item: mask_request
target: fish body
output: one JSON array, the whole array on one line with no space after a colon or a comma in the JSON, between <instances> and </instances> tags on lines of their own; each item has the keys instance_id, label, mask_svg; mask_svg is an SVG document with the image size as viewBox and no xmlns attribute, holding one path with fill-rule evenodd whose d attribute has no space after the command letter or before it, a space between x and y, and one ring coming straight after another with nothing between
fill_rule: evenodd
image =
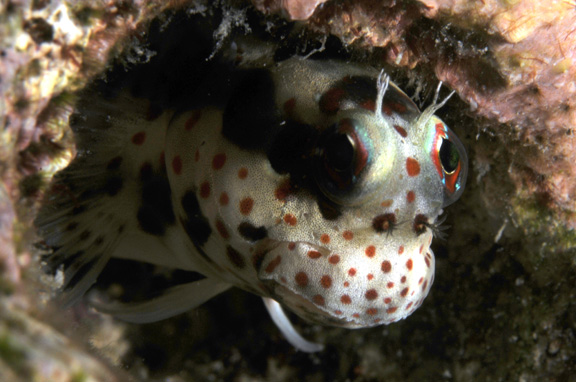
<instances>
[{"instance_id":1,"label":"fish body","mask_svg":"<svg viewBox=\"0 0 576 382\"><path fill-rule=\"evenodd\" d=\"M70 301L79 297L94 283L105 264L113 257L136 260L201 273L207 278L167 290L160 298L138 304L100 306L122 318L142 322L164 318L194 307L233 285L276 302L314 323L356 328L387 324L405 318L421 305L434 280L434 256L430 246L436 225L444 207L458 199L464 188L467 169L466 152L457 137L434 113L435 105L422 112L400 89L374 69L336 61L318 61L294 57L267 67L238 65L226 73L218 73L191 91L193 101L178 110L155 111L151 103L120 93L107 100L80 102L71 121L79 152L69 167L56 175L36 223L52 253L45 257L50 268L64 267L65 291Z\"/></svg>"}]
</instances>

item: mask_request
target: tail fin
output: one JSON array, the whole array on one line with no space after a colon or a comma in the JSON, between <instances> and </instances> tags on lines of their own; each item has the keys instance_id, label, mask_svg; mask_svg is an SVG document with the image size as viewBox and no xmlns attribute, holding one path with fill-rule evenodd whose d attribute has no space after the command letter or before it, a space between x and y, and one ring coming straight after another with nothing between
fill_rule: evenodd
<instances>
[{"instance_id":1,"label":"tail fin","mask_svg":"<svg viewBox=\"0 0 576 382\"><path fill-rule=\"evenodd\" d=\"M147 219L155 224L167 224L174 219L170 199L170 189L166 178L162 154L168 115L160 113L144 101L137 101L123 94L108 98L91 89L83 94L69 123L75 135L78 153L68 167L54 176L35 223L41 236L51 252L43 258L49 271L54 272L62 266L64 270L63 300L65 304L69 304L84 294L95 281L121 241L128 233L144 235L156 240L163 239L142 230L138 217L144 207ZM151 179L163 193L159 198L145 198L142 190L144 181ZM141 254L142 259L146 259L146 254Z\"/></svg>"}]
</instances>

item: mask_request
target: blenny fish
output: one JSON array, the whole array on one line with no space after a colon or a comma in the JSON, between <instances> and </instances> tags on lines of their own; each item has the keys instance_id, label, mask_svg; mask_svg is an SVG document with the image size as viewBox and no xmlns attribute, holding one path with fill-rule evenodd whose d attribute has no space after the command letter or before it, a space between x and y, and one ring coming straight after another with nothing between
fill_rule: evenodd
<instances>
[{"instance_id":1,"label":"blenny fish","mask_svg":"<svg viewBox=\"0 0 576 382\"><path fill-rule=\"evenodd\" d=\"M344 62L293 57L267 66L235 64L206 77L191 91L191 101L176 110L166 110L124 91L106 95L88 89L69 120L77 142L77 156L66 168L55 175L35 224L50 252L43 258L49 269L64 271L63 295L66 301L76 301L93 285L110 258L129 259L202 274L205 278L171 287L155 298L139 303L95 302L96 308L128 321L151 322L190 310L233 286L263 297L275 323L296 348L309 352L321 350L322 345L308 342L296 332L283 311L283 306L310 322L349 328L363 328L395 322L408 316L422 304L434 280L435 259L430 246L442 220L443 209L461 196L466 182L467 154L457 136L434 114L440 106L436 101L422 112L409 97L377 69Z\"/></svg>"}]
</instances>

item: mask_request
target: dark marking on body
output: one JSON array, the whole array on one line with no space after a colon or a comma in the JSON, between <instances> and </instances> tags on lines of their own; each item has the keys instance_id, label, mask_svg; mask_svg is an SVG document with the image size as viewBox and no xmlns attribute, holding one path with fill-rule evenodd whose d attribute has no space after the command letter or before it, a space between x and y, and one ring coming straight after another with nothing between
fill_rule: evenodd
<instances>
[{"instance_id":1,"label":"dark marking on body","mask_svg":"<svg viewBox=\"0 0 576 382\"><path fill-rule=\"evenodd\" d=\"M241 222L238 227L238 231L242 237L252 242L254 242L266 238L268 235L266 228L262 226L260 227L256 227L248 222Z\"/></svg>"},{"instance_id":2,"label":"dark marking on body","mask_svg":"<svg viewBox=\"0 0 576 382\"><path fill-rule=\"evenodd\" d=\"M175 223L175 217L172 204L171 195L171 190L167 178L163 176L151 175L142 185L142 196L140 209L138 209L137 218L141 229L148 233L155 235L163 235L167 227Z\"/></svg>"},{"instance_id":3,"label":"dark marking on body","mask_svg":"<svg viewBox=\"0 0 576 382\"><path fill-rule=\"evenodd\" d=\"M202 214L195 190L188 190L181 200L182 207L186 214L186 219L181 220L183 226L188 235L195 246L199 251L203 253L203 249L202 248L208 239L212 232L208 219Z\"/></svg>"}]
</instances>

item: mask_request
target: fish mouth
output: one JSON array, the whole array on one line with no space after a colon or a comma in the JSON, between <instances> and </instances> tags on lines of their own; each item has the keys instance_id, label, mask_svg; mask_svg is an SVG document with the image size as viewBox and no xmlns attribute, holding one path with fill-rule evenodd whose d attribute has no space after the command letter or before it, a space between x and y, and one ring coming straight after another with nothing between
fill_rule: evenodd
<instances>
[{"instance_id":1,"label":"fish mouth","mask_svg":"<svg viewBox=\"0 0 576 382\"><path fill-rule=\"evenodd\" d=\"M431 250L423 245L411 246L402 253L387 253L381 248L376 248L374 254L357 251L336 251L307 242L271 241L266 246L258 270L258 277L268 288L270 296L305 319L320 324L353 328L369 327L394 322L404 318L413 312L421 304L428 293L433 280L434 260Z\"/></svg>"}]
</instances>

